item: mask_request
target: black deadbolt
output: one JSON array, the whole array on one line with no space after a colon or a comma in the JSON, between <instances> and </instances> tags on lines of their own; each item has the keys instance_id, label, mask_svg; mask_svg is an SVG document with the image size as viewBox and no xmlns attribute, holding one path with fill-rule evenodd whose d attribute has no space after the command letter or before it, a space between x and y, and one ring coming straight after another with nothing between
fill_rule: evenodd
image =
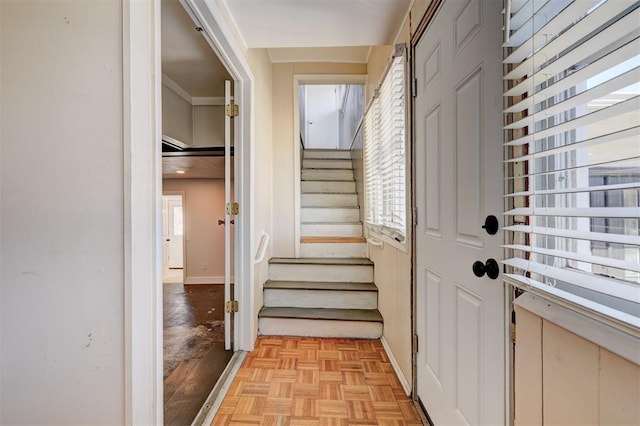
<instances>
[{"instance_id":1,"label":"black deadbolt","mask_svg":"<svg viewBox=\"0 0 640 426\"><path fill-rule=\"evenodd\" d=\"M495 259L489 258L484 264L480 261L474 262L472 266L473 272L477 277L481 277L486 274L490 279L495 279L499 276L499 272L500 272L498 263Z\"/></svg>"},{"instance_id":2,"label":"black deadbolt","mask_svg":"<svg viewBox=\"0 0 640 426\"><path fill-rule=\"evenodd\" d=\"M486 230L488 234L493 235L497 233L499 228L499 222L496 216L492 215L488 215L485 220L485 224L481 227Z\"/></svg>"}]
</instances>

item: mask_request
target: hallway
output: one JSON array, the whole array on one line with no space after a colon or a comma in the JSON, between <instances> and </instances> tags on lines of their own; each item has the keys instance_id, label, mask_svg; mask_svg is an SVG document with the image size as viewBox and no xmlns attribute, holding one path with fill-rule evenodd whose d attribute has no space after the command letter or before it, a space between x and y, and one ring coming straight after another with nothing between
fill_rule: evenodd
<instances>
[{"instance_id":1,"label":"hallway","mask_svg":"<svg viewBox=\"0 0 640 426\"><path fill-rule=\"evenodd\" d=\"M423 424L411 400L406 395L379 340L331 339L263 336L258 338L254 351L248 354L211 425L244 424L281 425L344 425L348 424L369 425L391 424L396 425L419 425Z\"/></svg>"},{"instance_id":2,"label":"hallway","mask_svg":"<svg viewBox=\"0 0 640 426\"><path fill-rule=\"evenodd\" d=\"M225 351L224 346L223 309L224 301L222 285L189 285L185 287L182 283L168 283L163 285L164 291L164 372L164 424L173 426L189 425L196 416L232 356L232 351Z\"/></svg>"}]
</instances>

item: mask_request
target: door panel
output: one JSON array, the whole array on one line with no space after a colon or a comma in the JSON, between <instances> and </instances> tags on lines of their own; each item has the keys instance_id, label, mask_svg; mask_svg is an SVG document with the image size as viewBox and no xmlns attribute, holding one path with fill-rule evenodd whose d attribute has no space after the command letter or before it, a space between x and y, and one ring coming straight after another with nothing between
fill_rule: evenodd
<instances>
[{"instance_id":1,"label":"door panel","mask_svg":"<svg viewBox=\"0 0 640 426\"><path fill-rule=\"evenodd\" d=\"M482 101L481 97L482 75L482 69L478 68L460 85L454 90L454 99L455 109L454 140L456 147L454 154L456 193L456 241L481 247L482 241L481 228L477 225L482 222L483 200L483 185L482 130L481 125Z\"/></svg>"},{"instance_id":2,"label":"door panel","mask_svg":"<svg viewBox=\"0 0 640 426\"><path fill-rule=\"evenodd\" d=\"M182 197L180 196L170 198L167 205L168 209L169 244L169 267L177 269L183 268L184 259L183 214Z\"/></svg>"},{"instance_id":3,"label":"door panel","mask_svg":"<svg viewBox=\"0 0 640 426\"><path fill-rule=\"evenodd\" d=\"M416 228L416 320L419 345L417 356L417 393L435 424L451 425L476 424L505 425L505 334L504 293L501 281L473 275L472 264L477 260L484 263L488 258L501 259L500 236L487 234L481 227L488 214L499 216L502 210L502 142L501 17L502 3L498 0L481 1L446 0L414 50L414 55L418 92L415 101L416 204L418 208L418 224Z\"/></svg>"}]
</instances>

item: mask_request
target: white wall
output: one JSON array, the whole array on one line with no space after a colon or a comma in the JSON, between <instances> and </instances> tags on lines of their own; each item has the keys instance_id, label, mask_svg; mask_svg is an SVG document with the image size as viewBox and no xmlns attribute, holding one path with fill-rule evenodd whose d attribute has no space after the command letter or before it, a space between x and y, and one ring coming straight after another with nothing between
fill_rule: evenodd
<instances>
[{"instance_id":1,"label":"white wall","mask_svg":"<svg viewBox=\"0 0 640 426\"><path fill-rule=\"evenodd\" d=\"M162 84L162 128L163 134L189 145L193 144L194 140L193 108L191 104L181 97L168 87Z\"/></svg>"},{"instance_id":2,"label":"white wall","mask_svg":"<svg viewBox=\"0 0 640 426\"><path fill-rule=\"evenodd\" d=\"M163 193L184 193L183 203L184 215L184 253L185 257L184 270L185 284L215 284L224 282L224 225L218 225L218 219L224 219L225 215L224 188L224 179L164 179L163 184ZM231 261L233 266L234 234L235 226L232 225Z\"/></svg>"},{"instance_id":3,"label":"white wall","mask_svg":"<svg viewBox=\"0 0 640 426\"><path fill-rule=\"evenodd\" d=\"M114 1L86 2L17 1L3 0L0 4L1 111L0 262L0 339L2 343L0 371L0 424L123 424L125 419L123 237L124 184L123 171L122 3Z\"/></svg>"},{"instance_id":4,"label":"white wall","mask_svg":"<svg viewBox=\"0 0 640 426\"><path fill-rule=\"evenodd\" d=\"M255 196L254 201L254 222L253 245L256 251L258 250L262 233L265 232L273 236L273 223L276 218L273 200L273 169L272 108L272 68L267 49L248 49L247 58L254 76L255 103L254 108L254 179L253 183ZM273 238L272 239L263 262L254 266L253 310L254 328L257 333L257 314L263 303L263 284L268 278L268 260L273 252Z\"/></svg>"},{"instance_id":5,"label":"white wall","mask_svg":"<svg viewBox=\"0 0 640 426\"><path fill-rule=\"evenodd\" d=\"M222 105L197 105L193 107L193 145L197 147L202 146L208 147L215 146L224 146L224 129L225 107ZM231 139L233 146L233 137Z\"/></svg>"}]
</instances>

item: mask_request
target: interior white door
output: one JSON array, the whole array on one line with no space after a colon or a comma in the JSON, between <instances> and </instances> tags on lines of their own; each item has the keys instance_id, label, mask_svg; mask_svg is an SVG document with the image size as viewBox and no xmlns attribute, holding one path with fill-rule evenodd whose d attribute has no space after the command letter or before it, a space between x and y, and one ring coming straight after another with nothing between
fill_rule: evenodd
<instances>
[{"instance_id":1,"label":"interior white door","mask_svg":"<svg viewBox=\"0 0 640 426\"><path fill-rule=\"evenodd\" d=\"M167 205L168 214L169 254L169 268L173 268L178 269L183 268L183 264L184 252L183 247L184 241L183 210L182 199L181 195L169 199Z\"/></svg>"},{"instance_id":2,"label":"interior white door","mask_svg":"<svg viewBox=\"0 0 640 426\"><path fill-rule=\"evenodd\" d=\"M505 425L505 314L503 285L500 278L477 277L471 269L475 261L500 260L501 234L489 235L482 227L487 215L502 216L502 159L501 0L445 0L415 49L415 75L417 79L415 110L416 199L418 214L416 233L416 328L418 336L417 371L417 393L435 425Z\"/></svg>"},{"instance_id":3,"label":"interior white door","mask_svg":"<svg viewBox=\"0 0 640 426\"><path fill-rule=\"evenodd\" d=\"M225 301L232 300L230 279L231 275L231 215L225 210L224 244L225 250L224 273L224 285ZM231 144L231 122L230 117L226 112L224 116L225 130L225 134L224 138L225 146L225 206L229 205L231 201L231 189L230 185L231 179L231 154L230 150ZM225 350L231 349L231 313L225 308L224 322L225 336ZM231 105L231 81L225 80L225 105Z\"/></svg>"},{"instance_id":4,"label":"interior white door","mask_svg":"<svg viewBox=\"0 0 640 426\"><path fill-rule=\"evenodd\" d=\"M305 97L306 119L305 147L311 149L337 149L339 141L339 103L337 90L337 86L333 85L305 85Z\"/></svg>"}]
</instances>

